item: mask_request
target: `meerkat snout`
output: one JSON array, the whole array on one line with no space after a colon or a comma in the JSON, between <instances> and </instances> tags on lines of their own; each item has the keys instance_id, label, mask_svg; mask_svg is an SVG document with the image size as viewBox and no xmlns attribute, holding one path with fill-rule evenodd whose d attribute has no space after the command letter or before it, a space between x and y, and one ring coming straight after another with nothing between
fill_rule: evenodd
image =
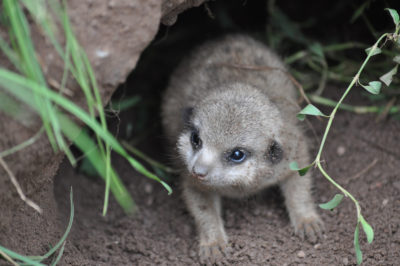
<instances>
[{"instance_id":1,"label":"meerkat snout","mask_svg":"<svg viewBox=\"0 0 400 266\"><path fill-rule=\"evenodd\" d=\"M207 166L199 164L195 164L192 169L192 175L200 179L204 179L207 175L208 174L208 170Z\"/></svg>"},{"instance_id":2,"label":"meerkat snout","mask_svg":"<svg viewBox=\"0 0 400 266\"><path fill-rule=\"evenodd\" d=\"M192 168L192 175L197 178L202 180L206 178L209 172L212 170L214 161L215 161L215 156L212 151L207 150L209 149L205 149L201 151L200 150L198 156L196 156L194 164Z\"/></svg>"},{"instance_id":3,"label":"meerkat snout","mask_svg":"<svg viewBox=\"0 0 400 266\"><path fill-rule=\"evenodd\" d=\"M210 160L211 157L208 153L207 155L207 151L202 151L197 158L192 168L192 175L197 178L200 179L205 179L208 174L208 173L212 167L212 160Z\"/></svg>"}]
</instances>

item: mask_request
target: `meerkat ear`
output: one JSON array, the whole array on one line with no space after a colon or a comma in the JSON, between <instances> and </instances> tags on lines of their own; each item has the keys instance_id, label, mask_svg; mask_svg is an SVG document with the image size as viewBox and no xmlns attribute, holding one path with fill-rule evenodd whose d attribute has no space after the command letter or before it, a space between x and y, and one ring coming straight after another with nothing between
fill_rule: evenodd
<instances>
[{"instance_id":1,"label":"meerkat ear","mask_svg":"<svg viewBox=\"0 0 400 266\"><path fill-rule=\"evenodd\" d=\"M193 113L194 108L192 107L186 107L182 109L182 119L184 124L187 125L189 124Z\"/></svg>"},{"instance_id":2,"label":"meerkat ear","mask_svg":"<svg viewBox=\"0 0 400 266\"><path fill-rule=\"evenodd\" d=\"M282 147L279 143L274 140L274 141L271 142L268 148L266 155L268 160L273 164L277 164L282 160L284 151L283 151Z\"/></svg>"}]
</instances>

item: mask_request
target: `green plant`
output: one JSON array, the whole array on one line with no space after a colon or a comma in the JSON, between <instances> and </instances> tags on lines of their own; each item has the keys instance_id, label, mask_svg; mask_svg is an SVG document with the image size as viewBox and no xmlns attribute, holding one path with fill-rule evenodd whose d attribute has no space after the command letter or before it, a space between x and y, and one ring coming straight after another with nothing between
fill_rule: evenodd
<instances>
[{"instance_id":1,"label":"green plant","mask_svg":"<svg viewBox=\"0 0 400 266\"><path fill-rule=\"evenodd\" d=\"M85 52L80 46L73 32L68 16L65 3L61 4L57 1L4 0L3 5L2 16L4 24L8 29L8 42L0 38L0 47L17 71L0 68L0 93L12 100L5 102L0 100L0 110L23 122L25 118L20 112L9 112L10 108L21 111L22 105L28 106L40 116L43 122L43 127L52 146L55 151L60 150L66 154L71 163L75 166L76 160L69 148L66 138L78 147L95 167L99 175L104 178L106 185L103 210L103 216L107 211L110 189L116 199L126 212L133 212L136 207L131 197L111 165L111 150L115 151L124 157L131 165L135 169L144 175L159 182L171 193L171 188L163 181L143 167L138 161L131 157L113 136L108 131L103 107L94 73ZM58 87L59 92L50 89L48 83L41 69L30 34L30 28L22 8L23 5L53 45L58 54L64 62L64 73ZM87 101L88 113L75 104L64 94L66 81L69 75L73 77L82 89ZM1 152L2 157L21 149L34 142L36 138L32 138L30 141ZM96 141L91 139L74 120L75 118L82 122L94 132ZM65 47L62 46L56 37L57 23L61 25L65 41ZM100 122L96 121L99 114Z\"/></svg>"},{"instance_id":2,"label":"green plant","mask_svg":"<svg viewBox=\"0 0 400 266\"><path fill-rule=\"evenodd\" d=\"M300 169L296 162L292 162L289 167L293 170L298 171L300 175L304 175L313 166L317 167L326 179L330 181L339 190L344 194L336 194L332 200L324 204L321 204L320 207L326 209L333 209L340 203L343 198L343 195L350 198L355 204L357 212L357 222L354 235L354 245L358 264L362 263L362 254L359 242L359 230L360 224L366 235L368 243L372 243L374 236L374 232L371 226L366 221L362 215L359 203L350 192L349 192L335 181L324 169L321 162L321 157L324 146L333 121L336 113L343 101L355 84L359 84L360 85L371 94L379 94L383 81L388 87L397 71L398 63L399 65L398 56L394 57L395 67L387 73L380 77L380 81L372 81L365 85L360 82L360 77L366 65L370 61L371 57L381 53L382 49L378 47L383 41L383 45L388 41L399 42L400 20L397 11L393 9L387 9L393 19L395 26L395 31L392 33L386 33L380 36L373 46L367 49L366 50L367 56L346 90L329 115L324 115L318 108L311 104L308 104L303 110L298 113L298 118L303 121L306 115L329 117L327 124L318 152L313 162L309 165Z\"/></svg>"}]
</instances>

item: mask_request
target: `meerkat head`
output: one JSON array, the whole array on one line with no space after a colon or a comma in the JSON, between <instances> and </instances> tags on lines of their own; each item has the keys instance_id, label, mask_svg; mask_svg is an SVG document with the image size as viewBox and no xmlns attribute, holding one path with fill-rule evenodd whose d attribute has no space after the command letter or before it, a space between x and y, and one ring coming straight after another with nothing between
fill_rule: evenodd
<instances>
[{"instance_id":1,"label":"meerkat head","mask_svg":"<svg viewBox=\"0 0 400 266\"><path fill-rule=\"evenodd\" d=\"M246 84L233 84L223 90L216 89L207 97L193 107L187 107L184 111L185 128L178 140L178 150L192 178L203 185L218 188L255 186L264 179L274 179L274 168L281 160L284 154L280 140L280 131L283 124L276 106L271 103L264 94Z\"/></svg>"}]
</instances>

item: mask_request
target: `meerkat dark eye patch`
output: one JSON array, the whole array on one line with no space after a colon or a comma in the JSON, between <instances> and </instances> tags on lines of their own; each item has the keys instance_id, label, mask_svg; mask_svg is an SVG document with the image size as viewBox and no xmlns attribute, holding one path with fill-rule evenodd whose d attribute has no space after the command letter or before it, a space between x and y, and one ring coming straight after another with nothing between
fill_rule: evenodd
<instances>
[{"instance_id":1,"label":"meerkat dark eye patch","mask_svg":"<svg viewBox=\"0 0 400 266\"><path fill-rule=\"evenodd\" d=\"M282 160L283 156L283 150L280 144L275 141L272 141L267 151L267 159L274 164L276 164L280 162Z\"/></svg>"},{"instance_id":2,"label":"meerkat dark eye patch","mask_svg":"<svg viewBox=\"0 0 400 266\"><path fill-rule=\"evenodd\" d=\"M194 151L201 149L202 145L202 141L197 130L195 130L191 132L190 139Z\"/></svg>"}]
</instances>

